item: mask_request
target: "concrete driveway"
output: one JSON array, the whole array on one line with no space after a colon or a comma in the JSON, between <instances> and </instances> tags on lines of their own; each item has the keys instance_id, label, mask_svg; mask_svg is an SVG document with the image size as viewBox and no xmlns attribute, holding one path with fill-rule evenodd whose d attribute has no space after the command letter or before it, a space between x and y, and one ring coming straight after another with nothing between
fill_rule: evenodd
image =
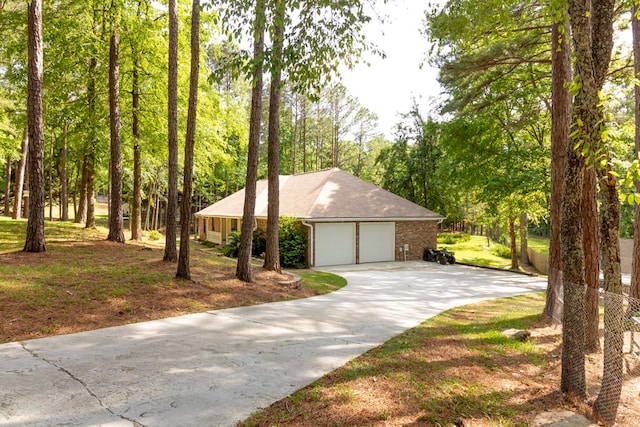
<instances>
[{"instance_id":1,"label":"concrete driveway","mask_svg":"<svg viewBox=\"0 0 640 427\"><path fill-rule=\"evenodd\" d=\"M326 269L346 277L349 285L334 293L308 299L229 309L74 334L0 345L0 426L104 425L111 426L231 426L260 408L268 406L388 339L449 308L481 300L545 290L545 280L516 274L459 266L443 266L434 263L408 262L339 267Z\"/></svg>"}]
</instances>

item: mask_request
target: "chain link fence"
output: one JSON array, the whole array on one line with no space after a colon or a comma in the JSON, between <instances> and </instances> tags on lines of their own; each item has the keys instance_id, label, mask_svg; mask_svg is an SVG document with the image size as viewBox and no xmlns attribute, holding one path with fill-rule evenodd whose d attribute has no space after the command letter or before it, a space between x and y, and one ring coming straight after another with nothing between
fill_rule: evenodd
<instances>
[{"instance_id":1,"label":"chain link fence","mask_svg":"<svg viewBox=\"0 0 640 427\"><path fill-rule=\"evenodd\" d=\"M621 295L608 292L601 290L599 294L599 312L601 316L599 335L602 348L602 363L597 365L598 372L594 374L588 372L583 376L584 371L580 369L569 369L574 375L571 379L573 384L581 384L586 376L587 384L584 384L584 389L589 391L588 400L595 400L594 405L595 409L607 420L615 419L621 394L625 395L625 387L633 388L632 392L637 400L640 375L640 299L632 298L625 294ZM574 348L584 346L583 339L588 332L586 328L586 322L582 322L584 327L575 329L573 333L574 338L571 343L572 348L565 349L570 358L563 357L563 363L582 365L581 360L576 360L575 357L584 357L584 348ZM587 290L580 289L578 295L586 295ZM585 302L585 306L576 308L578 310L587 309L588 302Z\"/></svg>"}]
</instances>

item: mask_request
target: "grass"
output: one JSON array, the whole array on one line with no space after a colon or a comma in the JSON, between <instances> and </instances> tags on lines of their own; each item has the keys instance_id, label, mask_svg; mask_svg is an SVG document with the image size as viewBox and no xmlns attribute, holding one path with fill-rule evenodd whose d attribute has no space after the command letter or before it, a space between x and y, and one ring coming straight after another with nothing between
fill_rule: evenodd
<instances>
[{"instance_id":1,"label":"grass","mask_svg":"<svg viewBox=\"0 0 640 427\"><path fill-rule=\"evenodd\" d=\"M464 235L457 233L445 233L439 234L438 247L443 248L455 252L456 261L464 263L507 269L511 267L510 256L510 251L508 247L494 242L488 242L486 236ZM549 242L548 238L528 236L528 246L537 252L543 254L548 254L548 250ZM445 241L455 241L455 243L445 243ZM461 236L466 236L470 239L461 238Z\"/></svg>"},{"instance_id":2,"label":"grass","mask_svg":"<svg viewBox=\"0 0 640 427\"><path fill-rule=\"evenodd\" d=\"M519 388L504 388L506 374L512 371L524 373L528 369L544 369L552 358L548 351L531 342L519 342L505 336L501 331L512 328L518 329L531 328L540 323L540 314L544 305L544 295L537 294L493 300L454 309L441 314L375 348L285 399L256 414L241 424L245 427L269 425L291 426L332 425L384 425L379 421L389 421L391 425L479 425L524 426L537 403L521 399ZM535 394L537 385L532 382L526 386ZM549 382L541 377L539 387L546 387ZM516 405L515 401L526 402Z\"/></svg>"},{"instance_id":3,"label":"grass","mask_svg":"<svg viewBox=\"0 0 640 427\"><path fill-rule=\"evenodd\" d=\"M303 273L303 289L290 289L278 284L270 272L266 272L258 266L254 267L254 284L247 285L234 278L235 262L222 257L195 241L190 241L191 252L190 259L191 281L175 278L177 264L162 262L164 239L119 244L106 241L106 217L98 214L96 229L86 229L78 224L55 221L45 223L47 252L32 254L22 252L27 221L0 217L0 304L2 311L0 326L0 343L99 328L216 309L300 298L331 292L345 285L344 279L329 273Z\"/></svg>"},{"instance_id":4,"label":"grass","mask_svg":"<svg viewBox=\"0 0 640 427\"><path fill-rule=\"evenodd\" d=\"M344 278L328 272L311 271L309 272L298 272L302 279L302 284L303 288L322 294L329 293L346 286L347 282Z\"/></svg>"},{"instance_id":5,"label":"grass","mask_svg":"<svg viewBox=\"0 0 640 427\"><path fill-rule=\"evenodd\" d=\"M439 244L439 248L443 248L455 252L455 257L457 262L467 263L477 265L488 266L498 268L509 268L511 264L509 260L496 255L492 250L496 245L495 243L487 244L487 238L482 236L471 236L470 240L451 244Z\"/></svg>"},{"instance_id":6,"label":"grass","mask_svg":"<svg viewBox=\"0 0 640 427\"><path fill-rule=\"evenodd\" d=\"M528 236L528 246L537 252L543 254L549 254L549 239L544 237Z\"/></svg>"}]
</instances>

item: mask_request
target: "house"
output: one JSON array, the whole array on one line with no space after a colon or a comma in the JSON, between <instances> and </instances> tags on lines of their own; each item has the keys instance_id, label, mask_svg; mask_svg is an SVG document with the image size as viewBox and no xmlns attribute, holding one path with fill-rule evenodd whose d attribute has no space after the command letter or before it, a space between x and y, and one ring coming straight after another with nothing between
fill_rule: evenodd
<instances>
[{"instance_id":1,"label":"house","mask_svg":"<svg viewBox=\"0 0 640 427\"><path fill-rule=\"evenodd\" d=\"M444 218L440 215L339 169L334 169L289 176L280 176L280 215L298 218L307 231L307 258L310 265L318 267L322 266L386 261L421 260L424 248L436 248L437 226ZM198 221L199 239L223 245L229 232L241 229L245 190L241 190L194 214ZM265 229L267 214L267 180L259 180L257 184L255 215L256 219L256 228Z\"/></svg>"}]
</instances>

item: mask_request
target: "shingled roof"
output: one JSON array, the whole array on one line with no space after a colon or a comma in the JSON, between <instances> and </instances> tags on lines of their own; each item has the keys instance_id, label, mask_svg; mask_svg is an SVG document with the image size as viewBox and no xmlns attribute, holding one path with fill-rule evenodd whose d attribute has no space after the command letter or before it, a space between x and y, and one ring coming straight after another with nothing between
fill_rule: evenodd
<instances>
[{"instance_id":1,"label":"shingled roof","mask_svg":"<svg viewBox=\"0 0 640 427\"><path fill-rule=\"evenodd\" d=\"M445 218L425 208L341 170L336 168L320 171L288 176L280 176L280 215L295 217L301 219L323 221L364 220L441 220ZM197 216L210 217L228 217L237 218L242 217L245 191L243 189L196 213ZM267 218L267 180L257 181L255 217L260 218Z\"/></svg>"}]
</instances>

